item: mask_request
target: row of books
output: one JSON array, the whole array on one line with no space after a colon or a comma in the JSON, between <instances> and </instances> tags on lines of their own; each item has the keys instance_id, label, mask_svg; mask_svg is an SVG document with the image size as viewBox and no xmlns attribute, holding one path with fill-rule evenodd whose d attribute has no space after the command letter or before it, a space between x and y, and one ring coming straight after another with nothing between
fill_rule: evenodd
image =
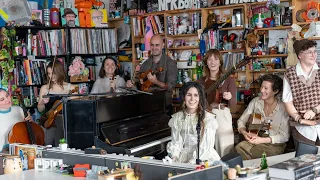
<instances>
[{"instance_id":1,"label":"row of books","mask_svg":"<svg viewBox=\"0 0 320 180\"><path fill-rule=\"evenodd\" d=\"M70 30L71 38L71 53L74 54L102 54L113 53L117 53L117 38L115 29L72 29Z\"/></svg>"},{"instance_id":2,"label":"row of books","mask_svg":"<svg viewBox=\"0 0 320 180\"><path fill-rule=\"evenodd\" d=\"M134 36L143 35L146 33L146 26L148 18L149 17L144 17L138 16L140 17L135 17L132 19L133 25L133 34ZM153 34L159 34L164 33L164 25L163 27L164 22L164 18L165 17L156 15L154 16L149 16L151 27L152 25Z\"/></svg>"},{"instance_id":3,"label":"row of books","mask_svg":"<svg viewBox=\"0 0 320 180\"><path fill-rule=\"evenodd\" d=\"M38 34L32 35L32 47L31 54L35 56L44 56L61 55L65 55L66 53L66 33L64 29L61 29L57 30L41 30L36 33Z\"/></svg>"},{"instance_id":4,"label":"row of books","mask_svg":"<svg viewBox=\"0 0 320 180\"><path fill-rule=\"evenodd\" d=\"M201 13L199 12L195 12L191 15L191 19L189 15L185 16L186 15L180 16L175 15L173 16L167 16L167 31L169 35L189 34L191 34L197 33L197 29L201 29Z\"/></svg>"},{"instance_id":5,"label":"row of books","mask_svg":"<svg viewBox=\"0 0 320 180\"><path fill-rule=\"evenodd\" d=\"M41 85L46 83L47 82L46 69L46 60L38 59L32 60L26 59L22 61L17 61L15 62L14 75L14 81L15 85L19 86L24 85Z\"/></svg>"},{"instance_id":6,"label":"row of books","mask_svg":"<svg viewBox=\"0 0 320 180\"><path fill-rule=\"evenodd\" d=\"M231 69L231 68L236 66L244 57L244 53L224 53L223 56L223 66L224 70L228 70Z\"/></svg>"}]
</instances>

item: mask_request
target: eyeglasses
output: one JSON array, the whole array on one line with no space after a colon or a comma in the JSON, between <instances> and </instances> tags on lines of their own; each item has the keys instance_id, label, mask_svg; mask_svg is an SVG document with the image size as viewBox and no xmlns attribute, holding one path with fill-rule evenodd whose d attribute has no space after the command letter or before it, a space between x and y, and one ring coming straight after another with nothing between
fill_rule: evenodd
<instances>
[{"instance_id":1,"label":"eyeglasses","mask_svg":"<svg viewBox=\"0 0 320 180\"><path fill-rule=\"evenodd\" d=\"M317 53L317 51L305 51L307 52L302 52L305 53L307 55L311 56L312 55L316 55Z\"/></svg>"},{"instance_id":2,"label":"eyeglasses","mask_svg":"<svg viewBox=\"0 0 320 180\"><path fill-rule=\"evenodd\" d=\"M92 19L94 20L97 19L95 20L100 20L104 17L102 16L92 16Z\"/></svg>"}]
</instances>

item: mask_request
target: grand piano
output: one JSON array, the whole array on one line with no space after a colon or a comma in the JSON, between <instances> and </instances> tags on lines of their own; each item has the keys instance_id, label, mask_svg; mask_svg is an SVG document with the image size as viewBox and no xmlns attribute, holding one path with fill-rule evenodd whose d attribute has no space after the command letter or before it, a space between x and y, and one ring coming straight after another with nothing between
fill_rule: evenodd
<instances>
[{"instance_id":1,"label":"grand piano","mask_svg":"<svg viewBox=\"0 0 320 180\"><path fill-rule=\"evenodd\" d=\"M64 115L66 130L67 141L70 148L84 149L92 146L101 147L109 153L126 154L140 157L150 155L157 157L161 156L166 153L166 145L171 139L171 131L168 125L170 117L166 114L165 105L165 91L158 91L150 95L142 93L131 93L112 96L93 96L84 98L68 100L65 104Z\"/></svg>"}]
</instances>

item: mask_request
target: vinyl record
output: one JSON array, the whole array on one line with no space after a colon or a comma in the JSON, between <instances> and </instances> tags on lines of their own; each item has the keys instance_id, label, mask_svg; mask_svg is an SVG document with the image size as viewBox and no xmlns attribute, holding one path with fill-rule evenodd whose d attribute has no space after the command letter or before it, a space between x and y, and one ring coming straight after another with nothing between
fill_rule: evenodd
<instances>
[{"instance_id":1,"label":"vinyl record","mask_svg":"<svg viewBox=\"0 0 320 180\"><path fill-rule=\"evenodd\" d=\"M312 20L313 20L319 17L319 14L317 9L313 8L311 10L310 8L307 12L307 17Z\"/></svg>"},{"instance_id":2,"label":"vinyl record","mask_svg":"<svg viewBox=\"0 0 320 180\"><path fill-rule=\"evenodd\" d=\"M301 10L303 9L299 10L298 10L296 14L296 20L299 22L306 22L306 21L303 17L303 13L306 13L306 10Z\"/></svg>"}]
</instances>

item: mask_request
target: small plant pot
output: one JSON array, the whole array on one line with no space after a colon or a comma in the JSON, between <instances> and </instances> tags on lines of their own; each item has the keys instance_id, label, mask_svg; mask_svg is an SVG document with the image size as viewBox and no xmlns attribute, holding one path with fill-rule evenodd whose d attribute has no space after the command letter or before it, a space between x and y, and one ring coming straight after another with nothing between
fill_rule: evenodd
<instances>
[{"instance_id":1,"label":"small plant pot","mask_svg":"<svg viewBox=\"0 0 320 180\"><path fill-rule=\"evenodd\" d=\"M59 144L60 149L65 151L66 149L67 151L68 144L64 143L65 144Z\"/></svg>"}]
</instances>

